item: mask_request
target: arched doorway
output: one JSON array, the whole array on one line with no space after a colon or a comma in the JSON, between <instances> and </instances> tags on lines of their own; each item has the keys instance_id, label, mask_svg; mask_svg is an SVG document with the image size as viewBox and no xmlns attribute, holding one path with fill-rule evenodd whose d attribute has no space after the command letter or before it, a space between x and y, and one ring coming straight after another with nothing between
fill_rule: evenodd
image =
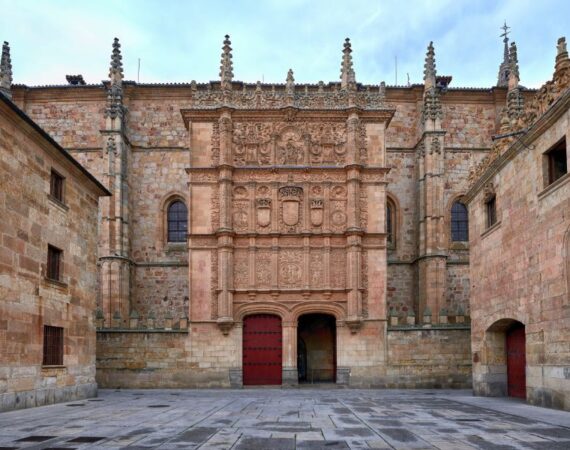
<instances>
[{"instance_id":1,"label":"arched doorway","mask_svg":"<svg viewBox=\"0 0 570 450\"><path fill-rule=\"evenodd\" d=\"M487 329L485 338L486 358L481 363L487 378L486 385L483 395L502 396L508 396L526 399L526 348L525 325L515 319L505 318L495 322Z\"/></svg>"},{"instance_id":2,"label":"arched doorway","mask_svg":"<svg viewBox=\"0 0 570 450\"><path fill-rule=\"evenodd\" d=\"M257 314L245 316L243 323L243 385L282 385L282 330L281 317L268 314Z\"/></svg>"},{"instance_id":3,"label":"arched doorway","mask_svg":"<svg viewBox=\"0 0 570 450\"><path fill-rule=\"evenodd\" d=\"M336 382L336 321L333 316L325 314L306 314L299 318L297 333L297 364L300 383Z\"/></svg>"}]
</instances>

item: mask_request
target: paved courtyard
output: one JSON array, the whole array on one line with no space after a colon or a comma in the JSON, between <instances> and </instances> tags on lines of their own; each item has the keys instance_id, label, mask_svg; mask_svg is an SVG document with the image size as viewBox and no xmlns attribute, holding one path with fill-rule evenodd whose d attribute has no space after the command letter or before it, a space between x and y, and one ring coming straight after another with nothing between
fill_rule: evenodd
<instances>
[{"instance_id":1,"label":"paved courtyard","mask_svg":"<svg viewBox=\"0 0 570 450\"><path fill-rule=\"evenodd\" d=\"M465 391L317 389L187 390L101 390L98 398L24 410L0 413L0 449L195 449L345 449L349 448L404 449L486 449L542 449L547 450L570 449L570 413L533 407L514 400L475 398Z\"/></svg>"}]
</instances>

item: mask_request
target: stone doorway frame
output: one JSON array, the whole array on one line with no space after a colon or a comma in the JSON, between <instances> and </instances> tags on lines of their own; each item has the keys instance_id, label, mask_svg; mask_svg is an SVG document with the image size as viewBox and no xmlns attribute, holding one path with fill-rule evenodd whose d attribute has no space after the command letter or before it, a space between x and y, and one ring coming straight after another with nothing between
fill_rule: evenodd
<instances>
[{"instance_id":1,"label":"stone doorway frame","mask_svg":"<svg viewBox=\"0 0 570 450\"><path fill-rule=\"evenodd\" d=\"M521 326L525 328L526 335L526 325L522 322L516 319L510 318L502 318L492 323L486 330L484 336L483 349L480 364L481 368L480 372L474 380L474 391L476 395L496 397L504 397L508 396L507 360L507 334L512 328Z\"/></svg>"}]
</instances>

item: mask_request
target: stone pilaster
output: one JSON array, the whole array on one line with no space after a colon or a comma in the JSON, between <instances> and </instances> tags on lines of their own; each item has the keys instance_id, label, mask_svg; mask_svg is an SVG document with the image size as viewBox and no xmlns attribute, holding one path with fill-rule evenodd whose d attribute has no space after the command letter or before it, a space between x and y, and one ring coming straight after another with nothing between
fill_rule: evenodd
<instances>
[{"instance_id":1,"label":"stone pilaster","mask_svg":"<svg viewBox=\"0 0 570 450\"><path fill-rule=\"evenodd\" d=\"M123 73L122 60L119 41L115 38L112 52L109 76L110 80L107 84L107 103L105 111L105 128L101 130L104 165L104 182L113 195L102 199L100 204L101 214L100 235L101 239L99 263L101 272L101 305L106 321L110 324L114 314L118 313L126 321L130 314L131 268L131 243L129 226L130 217L129 172L130 146L125 129L125 122L127 110L123 103L123 91L122 87Z\"/></svg>"},{"instance_id":2,"label":"stone pilaster","mask_svg":"<svg viewBox=\"0 0 570 450\"><path fill-rule=\"evenodd\" d=\"M419 222L418 257L418 309L416 317L422 317L426 307L433 311L438 311L444 304L445 299L446 269L446 262L447 256L445 244L443 240L444 230L443 178L445 167L444 137L446 132L441 128L442 110L438 89L436 85L436 78L435 55L431 42L426 57L424 76L424 104L422 118L423 132L421 140L418 146L418 200Z\"/></svg>"}]
</instances>

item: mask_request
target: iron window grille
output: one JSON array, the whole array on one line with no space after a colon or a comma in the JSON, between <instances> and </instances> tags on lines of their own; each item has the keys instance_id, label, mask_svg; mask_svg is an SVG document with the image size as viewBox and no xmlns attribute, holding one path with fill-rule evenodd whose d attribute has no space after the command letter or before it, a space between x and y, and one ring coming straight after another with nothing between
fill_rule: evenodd
<instances>
[{"instance_id":1,"label":"iron window grille","mask_svg":"<svg viewBox=\"0 0 570 450\"><path fill-rule=\"evenodd\" d=\"M42 365L47 366L52 366L63 365L63 352L64 348L63 337L63 327L57 327L44 325L43 357Z\"/></svg>"}]
</instances>

